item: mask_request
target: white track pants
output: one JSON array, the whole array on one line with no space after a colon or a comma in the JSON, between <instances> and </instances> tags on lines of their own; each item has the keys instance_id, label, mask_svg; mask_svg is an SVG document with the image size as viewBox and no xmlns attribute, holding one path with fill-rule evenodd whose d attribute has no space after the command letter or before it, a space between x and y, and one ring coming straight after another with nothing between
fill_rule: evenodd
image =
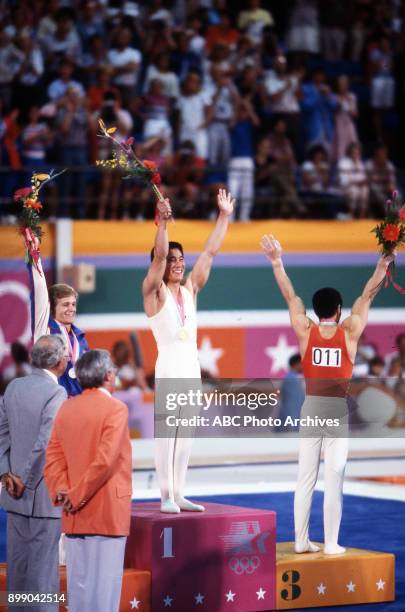
<instances>
[{"instance_id":1,"label":"white track pants","mask_svg":"<svg viewBox=\"0 0 405 612\"><path fill-rule=\"evenodd\" d=\"M301 436L299 454L298 477L294 501L295 540L298 547L307 548L309 536L308 537L309 522L313 493L318 475L321 456L322 442L324 447L324 538L325 546L333 548L337 545L342 512L343 482L348 453L348 412L346 399L342 398L329 397L307 396L301 410L301 418L307 419L326 418L337 420L338 425L333 427L302 427L300 431Z\"/></svg>"},{"instance_id":2,"label":"white track pants","mask_svg":"<svg viewBox=\"0 0 405 612\"><path fill-rule=\"evenodd\" d=\"M195 416L199 416L200 406L194 404L183 406L176 406L167 407L168 398L201 390L201 381L198 377L185 379L163 378L156 380L155 399L155 465L163 503L169 499L175 501L183 497L187 471L192 445L195 433L195 427L180 424L183 418L187 420ZM168 425L168 416L172 417L174 425Z\"/></svg>"},{"instance_id":3,"label":"white track pants","mask_svg":"<svg viewBox=\"0 0 405 612\"><path fill-rule=\"evenodd\" d=\"M173 437L171 438L157 438L155 441L155 465L161 493L161 499L163 503L168 499L174 500L183 496L183 492L185 484L187 469L193 441L191 437Z\"/></svg>"},{"instance_id":4,"label":"white track pants","mask_svg":"<svg viewBox=\"0 0 405 612\"><path fill-rule=\"evenodd\" d=\"M298 474L294 503L295 540L297 545L305 547L308 542L309 519L314 488L317 480L320 462L322 442L324 442L324 538L326 547L337 545L342 512L342 497L344 473L348 452L348 438L326 438L318 437L316 438L301 438L300 442Z\"/></svg>"}]
</instances>

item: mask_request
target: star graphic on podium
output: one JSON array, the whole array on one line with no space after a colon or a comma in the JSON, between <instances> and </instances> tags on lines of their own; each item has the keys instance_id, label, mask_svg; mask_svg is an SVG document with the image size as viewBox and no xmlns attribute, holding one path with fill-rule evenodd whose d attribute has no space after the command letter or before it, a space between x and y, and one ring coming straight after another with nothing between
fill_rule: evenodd
<instances>
[{"instance_id":1,"label":"star graphic on podium","mask_svg":"<svg viewBox=\"0 0 405 612\"><path fill-rule=\"evenodd\" d=\"M195 597L195 601L196 605L203 604L204 600L204 596L200 593L198 593Z\"/></svg>"},{"instance_id":2,"label":"star graphic on podium","mask_svg":"<svg viewBox=\"0 0 405 612\"><path fill-rule=\"evenodd\" d=\"M202 370L208 371L211 375L216 376L219 374L219 371L217 363L218 359L223 355L224 351L222 348L214 348L212 345L211 340L208 336L204 336L201 343L200 347L198 350L198 354L200 365Z\"/></svg>"},{"instance_id":3,"label":"star graphic on podium","mask_svg":"<svg viewBox=\"0 0 405 612\"><path fill-rule=\"evenodd\" d=\"M322 583L316 587L318 590L318 595L324 595L326 590L326 586Z\"/></svg>"},{"instance_id":4,"label":"star graphic on podium","mask_svg":"<svg viewBox=\"0 0 405 612\"><path fill-rule=\"evenodd\" d=\"M350 583L346 585L348 593L349 592L355 592L355 590L356 584L353 584L351 580Z\"/></svg>"},{"instance_id":5,"label":"star graphic on podium","mask_svg":"<svg viewBox=\"0 0 405 612\"><path fill-rule=\"evenodd\" d=\"M130 600L131 609L139 609L139 605L141 604L141 601L137 600L135 595L134 598L131 602Z\"/></svg>"},{"instance_id":6,"label":"star graphic on podium","mask_svg":"<svg viewBox=\"0 0 405 612\"><path fill-rule=\"evenodd\" d=\"M264 601L264 596L266 592L266 591L262 589L262 587L261 586L258 592L256 592L256 593L258 597L258 600L263 599Z\"/></svg>"},{"instance_id":7,"label":"star graphic on podium","mask_svg":"<svg viewBox=\"0 0 405 612\"><path fill-rule=\"evenodd\" d=\"M384 590L385 585L385 581L381 580L383 579L381 577L380 579L377 583L376 581L377 590Z\"/></svg>"},{"instance_id":8,"label":"star graphic on podium","mask_svg":"<svg viewBox=\"0 0 405 612\"><path fill-rule=\"evenodd\" d=\"M288 370L289 365L288 363L291 356L297 352L297 345L289 345L288 340L286 335L282 333L279 336L277 340L277 345L273 346L269 346L264 349L265 355L272 360L271 371L274 374L280 371L284 370Z\"/></svg>"},{"instance_id":9,"label":"star graphic on podium","mask_svg":"<svg viewBox=\"0 0 405 612\"><path fill-rule=\"evenodd\" d=\"M172 605L173 598L167 595L163 600L165 608L166 607L171 607Z\"/></svg>"},{"instance_id":10,"label":"star graphic on podium","mask_svg":"<svg viewBox=\"0 0 405 612\"><path fill-rule=\"evenodd\" d=\"M230 589L229 592L225 594L226 600L228 602L234 602L235 594Z\"/></svg>"}]
</instances>

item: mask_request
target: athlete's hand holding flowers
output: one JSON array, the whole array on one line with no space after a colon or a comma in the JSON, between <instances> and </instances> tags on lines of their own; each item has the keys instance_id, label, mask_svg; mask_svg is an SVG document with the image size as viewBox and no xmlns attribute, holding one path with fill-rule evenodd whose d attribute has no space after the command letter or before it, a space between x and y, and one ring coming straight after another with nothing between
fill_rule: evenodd
<instances>
[{"instance_id":1,"label":"athlete's hand holding flowers","mask_svg":"<svg viewBox=\"0 0 405 612\"><path fill-rule=\"evenodd\" d=\"M379 265L384 266L386 271L385 286L391 283L396 290L403 294L405 293L404 289L394 281L395 273L395 257L397 253L397 249L405 244L405 207L398 202L397 192L392 193L392 200L388 200L386 204L386 215L384 219L371 230L376 236L378 244L381 249L382 256L379 261Z\"/></svg>"},{"instance_id":2,"label":"athlete's hand holding flowers","mask_svg":"<svg viewBox=\"0 0 405 612\"><path fill-rule=\"evenodd\" d=\"M157 201L157 212L158 220L162 220L162 219L166 221L172 218L172 211L169 199L165 198Z\"/></svg>"}]
</instances>

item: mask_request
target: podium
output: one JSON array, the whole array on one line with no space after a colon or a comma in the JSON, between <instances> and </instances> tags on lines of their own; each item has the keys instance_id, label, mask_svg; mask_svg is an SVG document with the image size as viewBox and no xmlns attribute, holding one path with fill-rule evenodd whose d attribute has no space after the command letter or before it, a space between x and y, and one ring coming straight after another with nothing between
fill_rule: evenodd
<instances>
[{"instance_id":1,"label":"podium","mask_svg":"<svg viewBox=\"0 0 405 612\"><path fill-rule=\"evenodd\" d=\"M331 606L386 602L395 600L395 558L393 554L350 548L342 555L324 555L323 552L298 554L294 553L294 542L277 544L277 599L276 610L289 610L305 608L317 608Z\"/></svg>"},{"instance_id":2,"label":"podium","mask_svg":"<svg viewBox=\"0 0 405 612\"><path fill-rule=\"evenodd\" d=\"M178 611L207 610L218 612L258 612L275 609L275 555L276 517L275 512L207 503L205 513L183 512L179 514L161 514L159 503L134 504L131 522L131 533L127 541L125 567L150 571L152 576L151 612L158 612L172 610Z\"/></svg>"}]
</instances>

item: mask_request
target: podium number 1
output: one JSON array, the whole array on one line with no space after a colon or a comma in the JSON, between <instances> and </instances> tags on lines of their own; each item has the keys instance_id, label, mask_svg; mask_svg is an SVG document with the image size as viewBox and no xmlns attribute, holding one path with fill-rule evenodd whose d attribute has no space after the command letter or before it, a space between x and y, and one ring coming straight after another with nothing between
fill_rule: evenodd
<instances>
[{"instance_id":1,"label":"podium number 1","mask_svg":"<svg viewBox=\"0 0 405 612\"><path fill-rule=\"evenodd\" d=\"M173 527L169 527L163 529L160 536L163 540L163 553L162 558L174 558L173 549Z\"/></svg>"}]
</instances>

